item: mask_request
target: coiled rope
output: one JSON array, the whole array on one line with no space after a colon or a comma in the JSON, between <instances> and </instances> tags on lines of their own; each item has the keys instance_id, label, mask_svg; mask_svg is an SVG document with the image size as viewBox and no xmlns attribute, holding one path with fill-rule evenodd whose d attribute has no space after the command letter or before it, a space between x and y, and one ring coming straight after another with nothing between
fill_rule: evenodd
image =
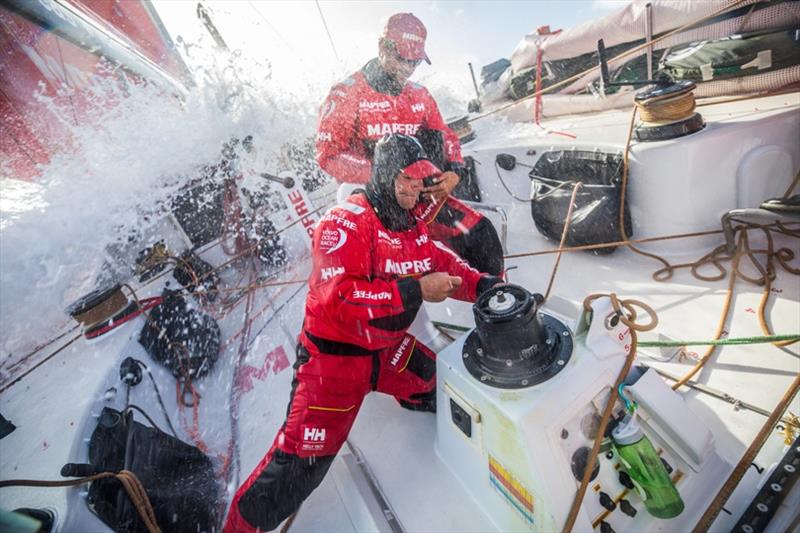
<instances>
[{"instance_id":1,"label":"coiled rope","mask_svg":"<svg viewBox=\"0 0 800 533\"><path fill-rule=\"evenodd\" d=\"M0 488L15 486L44 487L65 487L76 486L111 477L115 478L121 483L143 522L149 533L161 533L155 518L155 514L145 488L135 474L128 470L122 470L117 473L105 472L85 477L69 480L61 480L55 481L18 479L0 480Z\"/></svg>"},{"instance_id":2,"label":"coiled rope","mask_svg":"<svg viewBox=\"0 0 800 533\"><path fill-rule=\"evenodd\" d=\"M683 120L691 116L694 112L696 105L694 94L691 90L679 94L650 98L643 101L633 101L643 122L656 125L672 123L678 121Z\"/></svg>"}]
</instances>

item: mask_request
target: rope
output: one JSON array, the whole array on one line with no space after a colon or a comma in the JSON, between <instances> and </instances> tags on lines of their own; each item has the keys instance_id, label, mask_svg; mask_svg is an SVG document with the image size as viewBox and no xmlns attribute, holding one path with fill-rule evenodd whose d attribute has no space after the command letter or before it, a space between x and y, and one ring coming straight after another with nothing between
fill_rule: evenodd
<instances>
[{"instance_id":1,"label":"rope","mask_svg":"<svg viewBox=\"0 0 800 533\"><path fill-rule=\"evenodd\" d=\"M634 101L636 107L643 122L650 124L665 124L674 122L685 119L691 116L696 107L694 95L690 90L688 92L672 96L668 98L653 98L640 102Z\"/></svg>"},{"instance_id":2,"label":"rope","mask_svg":"<svg viewBox=\"0 0 800 533\"><path fill-rule=\"evenodd\" d=\"M641 347L678 347L687 346L710 345L718 346L725 345L743 345L767 343L773 343L777 341L790 341L795 342L800 339L800 334L793 334L789 335L775 335L746 337L695 341L641 341L637 344Z\"/></svg>"},{"instance_id":3,"label":"rope","mask_svg":"<svg viewBox=\"0 0 800 533\"><path fill-rule=\"evenodd\" d=\"M82 332L76 336L72 338L62 346L51 354L44 358L32 367L0 389L0 394L1 394L9 389L28 375L45 363L64 350L74 342L82 337Z\"/></svg>"},{"instance_id":4,"label":"rope","mask_svg":"<svg viewBox=\"0 0 800 533\"><path fill-rule=\"evenodd\" d=\"M122 470L118 473L106 472L76 479L55 481L43 480L13 479L0 481L0 488L15 486L46 487L67 487L79 485L113 477L117 479L122 485L138 513L149 533L160 533L161 531L157 524L151 502L143 485L134 473L128 470Z\"/></svg>"},{"instance_id":5,"label":"rope","mask_svg":"<svg viewBox=\"0 0 800 533\"><path fill-rule=\"evenodd\" d=\"M614 406L618 398L618 389L623 383L635 359L637 347L637 331L648 331L657 326L657 318L653 309L638 300L619 300L615 293L609 294L592 294L585 299L583 304L585 309L591 309L590 305L592 301L598 298L608 296L611 300L612 306L622 321L630 330L631 339L629 352L613 386L611 387L610 394L602 415L592 449L579 486L562 531L566 533L571 532L581 506L606 430ZM635 322L636 314L635 307L643 308L651 317L650 323L642 325ZM623 309L631 313L626 316Z\"/></svg>"},{"instance_id":6,"label":"rope","mask_svg":"<svg viewBox=\"0 0 800 533\"><path fill-rule=\"evenodd\" d=\"M766 271L762 271L763 275L764 287L759 305L758 314L760 328L765 335L770 336L772 335L771 331L766 319L766 306L771 292L772 282L775 277L775 273L774 260L777 259L780 265L791 274L800 275L800 269L794 269L787 262L794 258L794 251L784 248L774 252L774 242L770 231L762 228L767 238L768 246L766 254L767 258ZM777 347L785 347L795 342L799 339L792 339L778 340L772 343ZM754 264L759 264L753 259Z\"/></svg>"},{"instance_id":7,"label":"rope","mask_svg":"<svg viewBox=\"0 0 800 533\"><path fill-rule=\"evenodd\" d=\"M793 181L790 185L786 191L783 196L784 199L788 198L800 181L800 172L799 170Z\"/></svg>"},{"instance_id":8,"label":"rope","mask_svg":"<svg viewBox=\"0 0 800 533\"><path fill-rule=\"evenodd\" d=\"M618 55L607 62L612 63L637 53L659 42L685 30L695 25L715 17L729 10L731 10L750 0L737 0L726 6L723 7L708 15L679 27L656 38L649 42L644 43ZM549 86L523 98L510 103L469 119L468 121L472 122L499 112L503 111L520 103L539 96L569 84L591 73L599 70L601 66L597 65L559 82Z\"/></svg>"},{"instance_id":9,"label":"rope","mask_svg":"<svg viewBox=\"0 0 800 533\"><path fill-rule=\"evenodd\" d=\"M757 314L762 332L768 337L773 336L766 318L766 306L771 292L772 282L776 275L775 261L789 273L795 275L800 275L800 268L794 268L789 263L795 256L793 251L787 248L774 249L774 241L770 229L765 226L750 225L736 227L734 235L738 234L736 250L732 259L731 269L725 301L717 330L714 336L714 341L718 341L722 336L730 312L734 286L738 277L750 282L764 287ZM679 388L695 375L706 363L715 351L717 344L712 344L689 372L673 385L673 389ZM750 248L748 231L752 229L759 229L764 233L767 240L767 248L763 250L755 250ZM740 268L741 258L746 256L759 273L760 277L752 277L742 272ZM778 347L783 347L796 342L800 339L794 337L771 342ZM727 273L716 259L714 265L721 270L720 274L712 279L722 279ZM765 254L766 261L763 266L756 258L755 254ZM693 266L693 274L698 277Z\"/></svg>"},{"instance_id":10,"label":"rope","mask_svg":"<svg viewBox=\"0 0 800 533\"><path fill-rule=\"evenodd\" d=\"M581 181L574 184L564 225L559 245L559 249L563 249L572 219L572 215L575 204L575 199L579 190L583 184ZM559 252L557 255L545 294L543 302L546 302L551 291L560 262L562 254Z\"/></svg>"},{"instance_id":11,"label":"rope","mask_svg":"<svg viewBox=\"0 0 800 533\"><path fill-rule=\"evenodd\" d=\"M605 243L567 247L562 249L558 248L504 255L504 259L512 259L544 255L561 252L568 252L592 250L625 245L629 243L639 244L644 243L695 237L714 235L723 233L723 230L711 230L707 231L646 238L630 240L623 240Z\"/></svg>"},{"instance_id":12,"label":"rope","mask_svg":"<svg viewBox=\"0 0 800 533\"><path fill-rule=\"evenodd\" d=\"M75 324L70 328L47 341L41 343L22 356L13 363L10 364L7 368L8 372L12 371L18 367L33 355L54 343L80 327L79 325Z\"/></svg>"},{"instance_id":13,"label":"rope","mask_svg":"<svg viewBox=\"0 0 800 533\"><path fill-rule=\"evenodd\" d=\"M730 496L758 454L761 448L786 409L800 388L800 374L798 374L783 396L746 451L707 509L694 528L692 533L702 533L708 531Z\"/></svg>"},{"instance_id":14,"label":"rope","mask_svg":"<svg viewBox=\"0 0 800 533\"><path fill-rule=\"evenodd\" d=\"M714 340L719 340L722 336L725 326L727 322L731 306L734 287L740 259L742 254L740 245L734 255L732 263L733 267L729 280L722 312L719 321ZM716 349L716 345L712 345L689 371L672 386L673 390L677 390L695 375L704 366ZM739 240L741 245L746 233L742 233Z\"/></svg>"}]
</instances>

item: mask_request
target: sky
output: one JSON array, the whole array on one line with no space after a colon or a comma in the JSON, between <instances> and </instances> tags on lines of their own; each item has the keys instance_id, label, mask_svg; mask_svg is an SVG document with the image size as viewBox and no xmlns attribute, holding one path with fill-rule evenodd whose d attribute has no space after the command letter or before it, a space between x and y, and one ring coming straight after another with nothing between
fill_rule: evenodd
<instances>
[{"instance_id":1,"label":"sky","mask_svg":"<svg viewBox=\"0 0 800 533\"><path fill-rule=\"evenodd\" d=\"M291 71L296 75L328 86L342 79L376 55L378 38L386 19L393 13L410 11L420 18L429 30L426 48L433 65L422 64L413 76L427 85L433 79L440 85L451 84L472 91L468 63L472 63L477 77L482 66L501 58L508 58L524 35L543 25L549 25L553 29L566 28L602 16L629 3L625 0L457 1L453 0L375 1L301 0L290 1L240 0L204 0L221 34L231 47L252 55L268 59L275 69ZM196 2L189 0L154 0L155 5L170 32L190 42L205 33L195 14ZM323 23L323 16L330 34L330 40Z\"/></svg>"}]
</instances>

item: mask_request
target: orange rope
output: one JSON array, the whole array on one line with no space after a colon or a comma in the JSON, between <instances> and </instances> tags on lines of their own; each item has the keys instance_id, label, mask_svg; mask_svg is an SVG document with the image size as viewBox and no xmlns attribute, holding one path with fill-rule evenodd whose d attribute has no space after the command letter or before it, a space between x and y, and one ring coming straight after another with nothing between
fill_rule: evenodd
<instances>
[{"instance_id":1,"label":"orange rope","mask_svg":"<svg viewBox=\"0 0 800 533\"><path fill-rule=\"evenodd\" d=\"M563 249L572 219L572 215L575 204L575 199L579 190L583 184L582 182L577 182L573 187L569 205L559 245L559 250L563 250ZM551 274L546 292L544 296L544 301L546 302L551 291L561 258L561 251L557 255L555 263Z\"/></svg>"}]
</instances>

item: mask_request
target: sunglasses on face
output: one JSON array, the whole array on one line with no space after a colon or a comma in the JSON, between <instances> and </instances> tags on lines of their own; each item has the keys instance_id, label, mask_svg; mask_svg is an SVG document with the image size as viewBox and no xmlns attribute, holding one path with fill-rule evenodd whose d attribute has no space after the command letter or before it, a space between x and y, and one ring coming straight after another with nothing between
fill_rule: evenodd
<instances>
[{"instance_id":1,"label":"sunglasses on face","mask_svg":"<svg viewBox=\"0 0 800 533\"><path fill-rule=\"evenodd\" d=\"M401 56L397 50L393 43L389 42L387 47L394 59L401 63L411 66L416 67L420 65L423 59L407 59Z\"/></svg>"}]
</instances>

